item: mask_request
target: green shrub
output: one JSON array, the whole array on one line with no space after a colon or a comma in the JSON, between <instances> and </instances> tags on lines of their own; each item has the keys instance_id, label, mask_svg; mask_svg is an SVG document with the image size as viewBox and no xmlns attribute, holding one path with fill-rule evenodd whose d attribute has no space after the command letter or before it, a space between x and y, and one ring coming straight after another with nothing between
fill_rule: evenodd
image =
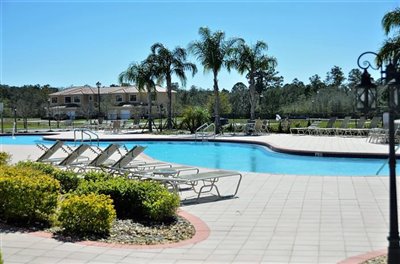
<instances>
[{"instance_id":1,"label":"green shrub","mask_svg":"<svg viewBox=\"0 0 400 264\"><path fill-rule=\"evenodd\" d=\"M81 179L78 174L72 171L68 171L57 169L56 169L53 174L53 178L58 180L60 182L61 188L62 193L67 193L71 191L74 191L78 187L81 180Z\"/></svg>"},{"instance_id":2,"label":"green shrub","mask_svg":"<svg viewBox=\"0 0 400 264\"><path fill-rule=\"evenodd\" d=\"M137 220L142 220L163 221L174 216L178 207L180 202L179 197L177 194L170 193L164 186L157 182L149 181L140 181L121 178L108 179L110 180L92 182L94 181L82 181L76 192L79 194L95 193L108 195L113 199L118 218L129 218Z\"/></svg>"},{"instance_id":3,"label":"green shrub","mask_svg":"<svg viewBox=\"0 0 400 264\"><path fill-rule=\"evenodd\" d=\"M0 264L3 264L2 254L0 250Z\"/></svg>"},{"instance_id":4,"label":"green shrub","mask_svg":"<svg viewBox=\"0 0 400 264\"><path fill-rule=\"evenodd\" d=\"M31 168L27 168L3 166L4 167L0 167L0 218L7 221L13 221L27 223L34 221L48 222L56 209L60 186L58 181L40 171Z\"/></svg>"},{"instance_id":5,"label":"green shrub","mask_svg":"<svg viewBox=\"0 0 400 264\"><path fill-rule=\"evenodd\" d=\"M58 219L61 227L64 228L64 232L71 234L77 234L81 236L94 235L104 235L108 234L111 228L112 224L116 217L116 213L111 200L107 195L89 194L87 195L72 195L68 197L61 203Z\"/></svg>"},{"instance_id":6,"label":"green shrub","mask_svg":"<svg viewBox=\"0 0 400 264\"><path fill-rule=\"evenodd\" d=\"M170 193L164 186L156 182L150 181L140 181L136 187L137 187L139 199L141 203L143 215L146 219L157 221L162 221L172 217L176 214L176 211L180 204L180 200L178 195L174 193Z\"/></svg>"},{"instance_id":7,"label":"green shrub","mask_svg":"<svg viewBox=\"0 0 400 264\"><path fill-rule=\"evenodd\" d=\"M114 206L117 213L118 218L137 218L136 216L138 212L138 198L134 189L134 183L122 178L116 178L103 181L82 181L78 187L76 191L77 194L85 194L94 193L108 195L111 197L114 202Z\"/></svg>"},{"instance_id":8,"label":"green shrub","mask_svg":"<svg viewBox=\"0 0 400 264\"><path fill-rule=\"evenodd\" d=\"M5 152L0 152L0 166L2 166L6 165L10 162L11 158L11 155L9 153Z\"/></svg>"},{"instance_id":9,"label":"green shrub","mask_svg":"<svg viewBox=\"0 0 400 264\"><path fill-rule=\"evenodd\" d=\"M92 182L103 181L108 180L114 178L114 176L113 175L106 172L98 171L90 171L84 174L83 175L83 179L87 181L94 181Z\"/></svg>"},{"instance_id":10,"label":"green shrub","mask_svg":"<svg viewBox=\"0 0 400 264\"><path fill-rule=\"evenodd\" d=\"M192 107L190 106L185 108L183 112L183 116L182 125L183 125L193 134L198 127L199 127L210 119L210 115L207 109L206 108L198 107Z\"/></svg>"},{"instance_id":11,"label":"green shrub","mask_svg":"<svg viewBox=\"0 0 400 264\"><path fill-rule=\"evenodd\" d=\"M61 187L61 191L62 193L66 193L72 191L74 191L78 186L81 179L77 173L71 171L67 171L59 169L50 164L29 161L25 161L23 162L19 162L16 167L29 168L33 168L42 172L52 177L60 182Z\"/></svg>"},{"instance_id":12,"label":"green shrub","mask_svg":"<svg viewBox=\"0 0 400 264\"><path fill-rule=\"evenodd\" d=\"M35 169L41 171L46 174L51 175L52 175L57 168L50 164L32 161L21 161L16 164L16 167L19 167L26 168L26 167Z\"/></svg>"}]
</instances>

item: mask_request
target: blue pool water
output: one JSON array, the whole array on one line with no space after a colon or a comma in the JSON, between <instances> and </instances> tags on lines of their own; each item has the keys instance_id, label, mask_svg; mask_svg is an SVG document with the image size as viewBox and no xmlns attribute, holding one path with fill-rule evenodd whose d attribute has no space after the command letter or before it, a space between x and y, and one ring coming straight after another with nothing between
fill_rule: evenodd
<instances>
[{"instance_id":1,"label":"blue pool water","mask_svg":"<svg viewBox=\"0 0 400 264\"><path fill-rule=\"evenodd\" d=\"M286 154L274 152L266 147L252 144L232 143L199 142L155 141L126 141L118 143L123 143L129 148L136 144L147 146L145 153L152 157L163 161L203 167L244 171L253 172L262 172L282 174L315 175L358 176L374 176L385 160L381 159L316 157ZM0 137L0 144L11 144L18 145L35 144L40 142L51 145L54 141L45 141L39 136L18 136L14 139L11 137ZM386 165L379 175L389 175L388 166ZM101 142L101 145L106 146L111 142Z\"/></svg>"}]
</instances>

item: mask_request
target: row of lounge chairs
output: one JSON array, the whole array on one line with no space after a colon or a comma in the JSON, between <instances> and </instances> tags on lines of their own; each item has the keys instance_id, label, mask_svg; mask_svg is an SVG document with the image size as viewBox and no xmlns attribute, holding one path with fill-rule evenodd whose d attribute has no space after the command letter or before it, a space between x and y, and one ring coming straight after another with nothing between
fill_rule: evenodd
<instances>
[{"instance_id":1,"label":"row of lounge chairs","mask_svg":"<svg viewBox=\"0 0 400 264\"><path fill-rule=\"evenodd\" d=\"M219 198L236 196L242 179L242 174L235 171L216 170L205 172L201 172L198 168L178 165L174 166L171 164L163 162L147 162L136 159L146 148L138 145L128 149L118 144L110 144L104 149L97 148L83 143L75 148L65 145L63 141L56 141L50 148L42 144L37 146L45 152L35 161L39 162L50 163L58 167L68 170L72 170L80 173L92 170L99 170L130 178L144 179L158 181L170 186L172 186L173 191L179 191L179 186L182 184L188 185L197 195L197 202L203 193L210 193L215 190ZM237 177L237 183L233 194L222 196L217 185L220 178Z\"/></svg>"},{"instance_id":2,"label":"row of lounge chairs","mask_svg":"<svg viewBox=\"0 0 400 264\"><path fill-rule=\"evenodd\" d=\"M325 127L320 127L321 122L317 121L308 126L309 127L293 128L290 129L291 134L316 135L332 135L339 136L337 135L358 136L368 136L369 133L378 127L381 122L382 118L377 116L372 119L369 125L369 127L365 127L366 121L366 117L360 117L356 124L355 128L349 128L349 124L351 119L350 115L344 118L339 127L334 127L337 117L331 117L327 122Z\"/></svg>"},{"instance_id":3,"label":"row of lounge chairs","mask_svg":"<svg viewBox=\"0 0 400 264\"><path fill-rule=\"evenodd\" d=\"M246 135L261 135L270 133L269 132L268 126L269 128L269 120L266 119L264 120L259 119L255 120L250 119L245 123L234 123L227 125L223 126L222 132L225 134L229 127L232 130L233 134L239 133L243 133Z\"/></svg>"}]
</instances>

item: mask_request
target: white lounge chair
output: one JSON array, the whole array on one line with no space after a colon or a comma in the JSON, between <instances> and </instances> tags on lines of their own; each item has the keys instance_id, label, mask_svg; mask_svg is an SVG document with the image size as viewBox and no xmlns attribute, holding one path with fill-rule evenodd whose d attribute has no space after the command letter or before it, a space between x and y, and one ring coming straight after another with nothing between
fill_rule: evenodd
<instances>
[{"instance_id":1,"label":"white lounge chair","mask_svg":"<svg viewBox=\"0 0 400 264\"><path fill-rule=\"evenodd\" d=\"M79 161L73 162L68 165L68 169L76 170L79 172L81 172L89 170L95 170L102 166L110 165L116 162L115 160L111 160L110 158L113 154L119 150L120 146L121 145L115 144L111 144L104 149L105 150L100 150L94 158L90 160Z\"/></svg>"},{"instance_id":2,"label":"white lounge chair","mask_svg":"<svg viewBox=\"0 0 400 264\"><path fill-rule=\"evenodd\" d=\"M158 181L165 183L170 184L177 193L179 190L179 184L186 184L190 186L193 191L197 194L197 200L198 202L202 194L207 193L211 193L214 188L219 198L230 198L236 196L239 189L242 177L241 173L234 171L218 170L214 170L216 171L211 171L192 174L183 174L178 177L164 177L149 175L134 175L140 177L143 179L148 179ZM226 177L236 177L238 178L234 193L233 194L222 196L217 186L217 184L221 178L225 178Z\"/></svg>"},{"instance_id":3,"label":"white lounge chair","mask_svg":"<svg viewBox=\"0 0 400 264\"><path fill-rule=\"evenodd\" d=\"M63 159L60 163L56 164L58 166L65 167L77 161L78 160L89 160L89 158L81 155L90 148L90 146L86 144L81 144L75 149L69 155Z\"/></svg>"},{"instance_id":4,"label":"white lounge chair","mask_svg":"<svg viewBox=\"0 0 400 264\"><path fill-rule=\"evenodd\" d=\"M147 147L136 145L112 165L107 167L110 171L115 172L121 172L119 173L125 172L128 170L137 170L154 169L158 167L171 167L172 165L166 163L160 162L154 162L148 163L143 161L139 161L135 160L145 149Z\"/></svg>"},{"instance_id":5,"label":"white lounge chair","mask_svg":"<svg viewBox=\"0 0 400 264\"><path fill-rule=\"evenodd\" d=\"M53 158L51 157L55 155L55 153L60 151L61 149L64 153L68 154L72 152L72 149L64 144L64 142L62 141L57 140L51 147L48 147L43 144L37 144L37 147L43 150L45 152L35 161L38 162L51 163L55 163L59 162L64 158Z\"/></svg>"}]
</instances>

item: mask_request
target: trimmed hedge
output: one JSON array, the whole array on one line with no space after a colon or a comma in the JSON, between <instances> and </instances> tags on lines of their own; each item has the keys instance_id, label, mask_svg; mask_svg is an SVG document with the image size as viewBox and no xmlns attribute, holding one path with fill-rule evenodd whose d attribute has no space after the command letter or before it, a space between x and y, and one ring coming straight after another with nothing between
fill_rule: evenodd
<instances>
[{"instance_id":1,"label":"trimmed hedge","mask_svg":"<svg viewBox=\"0 0 400 264\"><path fill-rule=\"evenodd\" d=\"M58 220L65 233L72 234L77 234L81 236L92 235L105 235L109 234L112 224L116 217L116 213L111 200L109 196L103 195L92 194L85 195L72 195L67 197L61 204L58 216Z\"/></svg>"},{"instance_id":2,"label":"trimmed hedge","mask_svg":"<svg viewBox=\"0 0 400 264\"><path fill-rule=\"evenodd\" d=\"M5 166L0 166L0 218L7 221L13 221L26 223L30 223L34 221L48 222L55 211L57 206L57 202L59 194L60 185L58 181L40 171L30 168L13 167Z\"/></svg>"},{"instance_id":3,"label":"trimmed hedge","mask_svg":"<svg viewBox=\"0 0 400 264\"><path fill-rule=\"evenodd\" d=\"M78 186L81 179L78 174L72 171L68 171L59 169L50 164L40 163L41 162L23 161L25 162L21 162L17 163L17 167L26 168L32 168L43 172L43 173L47 174L60 182L61 188L61 192L63 193L67 193L71 191L74 191Z\"/></svg>"},{"instance_id":4,"label":"trimmed hedge","mask_svg":"<svg viewBox=\"0 0 400 264\"><path fill-rule=\"evenodd\" d=\"M76 191L77 194L82 194L95 193L108 195L113 199L118 218L129 218L137 220L165 221L176 215L176 211L179 206L180 202L179 196L174 193L170 193L164 186L157 182L151 181L140 181L121 178L115 178L103 181L82 181Z\"/></svg>"}]
</instances>

